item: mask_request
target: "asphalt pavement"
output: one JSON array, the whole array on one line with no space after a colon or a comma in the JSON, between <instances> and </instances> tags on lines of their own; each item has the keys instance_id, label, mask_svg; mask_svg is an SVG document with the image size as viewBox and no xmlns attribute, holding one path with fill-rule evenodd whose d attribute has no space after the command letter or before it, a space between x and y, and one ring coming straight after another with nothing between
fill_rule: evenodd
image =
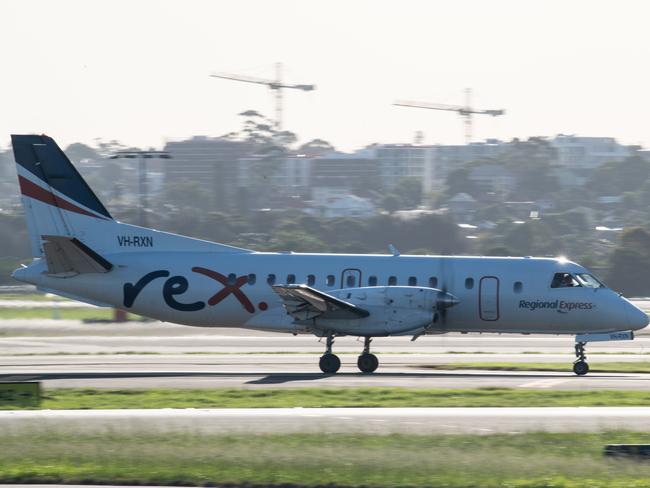
<instances>
[{"instance_id":1,"label":"asphalt pavement","mask_svg":"<svg viewBox=\"0 0 650 488\"><path fill-rule=\"evenodd\" d=\"M379 357L380 366L376 373L369 375L359 373L355 361L364 344L355 337L337 338L333 348L343 363L337 375L323 375L318 368L318 359L326 346L315 337L224 328L220 329L196 328L156 322L94 323L66 320L5 320L0 323L0 381L42 381L45 387L148 388L208 388L231 387L255 388L398 386L421 388L456 388L501 387L545 389L650 389L650 374L591 374L577 378L571 370L574 340L569 336L470 334L452 334L422 337L413 343L409 337L375 338L371 349ZM650 359L650 334L642 333L633 341L626 341L588 344L588 359L592 364L604 361L645 361ZM558 373L463 370L447 371L432 369L437 365L457 362L552 362L564 364L567 370Z\"/></svg>"},{"instance_id":2,"label":"asphalt pavement","mask_svg":"<svg viewBox=\"0 0 650 488\"><path fill-rule=\"evenodd\" d=\"M128 410L72 410L0 411L0 432L18 432L24 429L45 430L62 430L68 432L92 432L131 433L143 431L161 433L186 432L216 434L324 433L426 434L480 434L538 432L598 432L621 429L640 432L650 432L650 408L630 407L565 407L561 408L267 408L235 409L166 409Z\"/></svg>"}]
</instances>

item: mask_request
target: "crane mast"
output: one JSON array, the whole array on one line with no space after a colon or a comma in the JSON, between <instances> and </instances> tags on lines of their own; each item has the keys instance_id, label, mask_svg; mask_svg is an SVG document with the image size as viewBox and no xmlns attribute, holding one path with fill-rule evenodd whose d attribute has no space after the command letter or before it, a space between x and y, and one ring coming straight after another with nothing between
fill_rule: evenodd
<instances>
[{"instance_id":1,"label":"crane mast","mask_svg":"<svg viewBox=\"0 0 650 488\"><path fill-rule=\"evenodd\" d=\"M471 143L473 134L473 122L472 118L474 114L489 115L493 117L504 115L506 110L501 109L485 110L473 109L471 103L471 97L472 91L468 87L465 91L465 105L463 106L442 104L403 100L398 100L392 104L396 106L400 106L445 111L452 111L458 113L463 119L463 123L465 131L465 140L467 144Z\"/></svg>"},{"instance_id":2,"label":"crane mast","mask_svg":"<svg viewBox=\"0 0 650 488\"><path fill-rule=\"evenodd\" d=\"M242 82L265 85L273 92L275 100L275 127L278 132L282 130L283 122L283 89L293 89L305 91L313 91L317 87L313 84L286 84L282 82L282 63L275 63L275 79L271 80L240 75L227 73L217 73L209 75L212 77Z\"/></svg>"}]
</instances>

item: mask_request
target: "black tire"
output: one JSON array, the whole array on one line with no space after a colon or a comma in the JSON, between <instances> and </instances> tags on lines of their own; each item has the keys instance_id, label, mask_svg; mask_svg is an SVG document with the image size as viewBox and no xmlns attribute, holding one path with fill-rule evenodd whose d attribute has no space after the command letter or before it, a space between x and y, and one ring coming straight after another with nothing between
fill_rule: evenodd
<instances>
[{"instance_id":1,"label":"black tire","mask_svg":"<svg viewBox=\"0 0 650 488\"><path fill-rule=\"evenodd\" d=\"M378 358L373 354L363 354L358 357L357 365L360 371L364 373L370 373L374 372L377 368L379 363Z\"/></svg>"},{"instance_id":2,"label":"black tire","mask_svg":"<svg viewBox=\"0 0 650 488\"><path fill-rule=\"evenodd\" d=\"M587 362L583 361L578 361L574 363L573 368L574 373L579 376L586 375L589 371L589 366Z\"/></svg>"},{"instance_id":3,"label":"black tire","mask_svg":"<svg viewBox=\"0 0 650 488\"><path fill-rule=\"evenodd\" d=\"M320 358L319 365L322 372L326 374L333 374L337 372L340 368L341 363L339 357L333 354L325 354Z\"/></svg>"}]
</instances>

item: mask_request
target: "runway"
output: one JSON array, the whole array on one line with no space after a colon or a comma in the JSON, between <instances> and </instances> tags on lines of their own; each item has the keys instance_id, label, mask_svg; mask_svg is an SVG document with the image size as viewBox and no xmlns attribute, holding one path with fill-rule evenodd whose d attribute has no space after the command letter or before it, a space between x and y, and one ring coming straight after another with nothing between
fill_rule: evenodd
<instances>
[{"instance_id":1,"label":"runway","mask_svg":"<svg viewBox=\"0 0 650 488\"><path fill-rule=\"evenodd\" d=\"M203 329L156 322L113 324L60 320L4 320L0 324L0 381L42 381L46 388L68 387L123 388L244 388L357 387L462 388L495 387L545 389L629 389L650 390L650 374L591 374L577 378L571 371L574 341L571 336L475 335L452 334L420 337L415 343L408 337L376 338L371 347L381 360L376 374L365 375L358 372L355 361L363 345L354 337L337 338L334 347L342 362L342 368L337 375L323 375L318 368L318 360L325 346L314 337L231 329ZM650 361L650 336L645 332L632 341L589 344L587 353L591 364L602 361ZM566 365L566 371L558 373L534 372L449 371L433 370L431 366L454 362L554 362Z\"/></svg>"},{"instance_id":2,"label":"runway","mask_svg":"<svg viewBox=\"0 0 650 488\"><path fill-rule=\"evenodd\" d=\"M164 433L185 432L216 434L254 433L258 434L287 433L339 433L388 434L395 433L424 435L429 434L481 434L539 432L598 432L621 429L640 432L650 432L650 408L630 407L582 407L578 408L295 408L243 409L161 409L139 410L67 410L45 411L0 411L0 430L7 433L27 429L40 431L55 429L70 432L134 432L143 431Z\"/></svg>"},{"instance_id":3,"label":"runway","mask_svg":"<svg viewBox=\"0 0 650 488\"><path fill-rule=\"evenodd\" d=\"M435 388L468 388L493 387L535 389L621 389L650 390L650 374L590 374L584 377L576 377L571 371L567 360L567 372L521 372L468 370L442 371L427 369L426 365L457 361L484 361L490 358L461 355L384 355L379 371L371 375L359 373L356 367L356 355L341 355L343 365L340 372L334 375L322 375L317 366L318 355L251 355L179 356L76 356L0 357L0 381L41 381L46 388L74 387L115 388L229 388L380 387ZM501 361L505 356L496 355Z\"/></svg>"},{"instance_id":4,"label":"runway","mask_svg":"<svg viewBox=\"0 0 650 488\"><path fill-rule=\"evenodd\" d=\"M86 323L76 320L44 320L6 319L0 322L0 351L7 355L148 353L167 354L210 353L214 354L289 353L323 354L325 345L312 335L297 335L229 328L198 328L158 322ZM372 349L375 354L435 354L455 352L459 353L500 354L556 354L572 358L574 340L573 336L489 334L450 334L423 336L413 343L410 336L373 338ZM589 343L588 353L650 354L650 330L642 330L633 341ZM364 344L355 337L340 337L335 340L334 352L359 354Z\"/></svg>"}]
</instances>

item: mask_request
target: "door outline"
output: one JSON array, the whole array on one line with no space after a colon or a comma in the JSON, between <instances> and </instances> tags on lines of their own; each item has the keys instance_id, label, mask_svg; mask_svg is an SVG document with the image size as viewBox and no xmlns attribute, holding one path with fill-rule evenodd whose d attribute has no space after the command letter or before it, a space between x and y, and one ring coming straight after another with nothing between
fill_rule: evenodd
<instances>
[{"instance_id":1,"label":"door outline","mask_svg":"<svg viewBox=\"0 0 650 488\"><path fill-rule=\"evenodd\" d=\"M356 268L347 268L342 271L341 276L341 289L347 288L345 281L347 274L354 274L356 281L357 285L354 287L361 287L362 285L361 279L362 275L361 270Z\"/></svg>"},{"instance_id":2,"label":"door outline","mask_svg":"<svg viewBox=\"0 0 650 488\"><path fill-rule=\"evenodd\" d=\"M498 277L494 276L484 276L480 279L478 292L479 315L480 319L484 321L498 321L500 317L500 281ZM495 318L485 318L483 312L482 296L483 294L483 283L485 279L495 280L496 284L496 314Z\"/></svg>"}]
</instances>

